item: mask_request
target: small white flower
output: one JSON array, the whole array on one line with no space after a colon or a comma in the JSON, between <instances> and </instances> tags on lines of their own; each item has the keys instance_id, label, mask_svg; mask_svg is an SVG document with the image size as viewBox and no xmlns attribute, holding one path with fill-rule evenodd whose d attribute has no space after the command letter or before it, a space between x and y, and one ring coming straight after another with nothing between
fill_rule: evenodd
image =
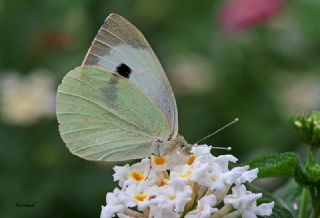
<instances>
[{"instance_id":1,"label":"small white flower","mask_svg":"<svg viewBox=\"0 0 320 218\"><path fill-rule=\"evenodd\" d=\"M152 190L156 188L156 186L153 187L147 186L145 183L137 185L133 184L127 187L124 191L123 195L121 196L123 201L127 207L133 207L137 206L139 210L142 210L149 206L150 202L150 199L154 190Z\"/></svg>"},{"instance_id":2,"label":"small white flower","mask_svg":"<svg viewBox=\"0 0 320 218\"><path fill-rule=\"evenodd\" d=\"M196 145L198 146L193 146L191 150L191 154L192 153L198 157L212 157L211 152L210 152L212 147L211 146L203 145Z\"/></svg>"},{"instance_id":3,"label":"small white flower","mask_svg":"<svg viewBox=\"0 0 320 218\"><path fill-rule=\"evenodd\" d=\"M186 164L189 158L189 157L182 152L177 151L177 149L176 149L164 156L151 156L152 171L157 172L159 172L167 170L173 170L177 168L180 168L181 166Z\"/></svg>"},{"instance_id":4,"label":"small white flower","mask_svg":"<svg viewBox=\"0 0 320 218\"><path fill-rule=\"evenodd\" d=\"M256 179L259 171L258 168L253 169L248 171L249 167L250 166L246 166L242 167L236 167L232 169L232 171L236 171L241 173L241 176L236 180L236 184L238 185L247 182L251 183L252 181Z\"/></svg>"},{"instance_id":5,"label":"small white flower","mask_svg":"<svg viewBox=\"0 0 320 218\"><path fill-rule=\"evenodd\" d=\"M217 157L214 157L214 163L218 164L222 170L223 172L224 170L224 172L229 170L228 168L229 162L235 163L239 160L237 158L232 155L221 155Z\"/></svg>"},{"instance_id":6,"label":"small white flower","mask_svg":"<svg viewBox=\"0 0 320 218\"><path fill-rule=\"evenodd\" d=\"M192 177L193 169L191 165L185 164L187 165L184 165L178 169L174 171L171 171L170 176L170 177L173 182L182 182L184 184L188 183Z\"/></svg>"},{"instance_id":7,"label":"small white flower","mask_svg":"<svg viewBox=\"0 0 320 218\"><path fill-rule=\"evenodd\" d=\"M115 172L113 175L114 181L119 181L119 186L122 187L125 181L128 179L131 168L127 163L126 165L122 166L116 166L113 168Z\"/></svg>"},{"instance_id":8,"label":"small white flower","mask_svg":"<svg viewBox=\"0 0 320 218\"><path fill-rule=\"evenodd\" d=\"M224 199L224 203L227 204L231 204L233 208L237 209L240 214L245 218L255 218L257 214L258 215L263 215L261 216L269 215L271 214L273 206L274 206L274 202L269 203L256 206L256 200L262 197L261 193L256 194L246 190L246 188L244 185L240 185L233 188L232 189L232 193L231 195L227 195Z\"/></svg>"},{"instance_id":9,"label":"small white flower","mask_svg":"<svg viewBox=\"0 0 320 218\"><path fill-rule=\"evenodd\" d=\"M228 195L224 198L224 203L226 204L230 204L236 209L240 211L246 210L250 204L251 204L263 195L260 193L256 194L246 190L246 188L244 185L240 185L232 188L232 194Z\"/></svg>"},{"instance_id":10,"label":"small white flower","mask_svg":"<svg viewBox=\"0 0 320 218\"><path fill-rule=\"evenodd\" d=\"M220 155L222 156L215 157L211 160L210 164L209 173L208 171L210 180L208 180L209 184L208 186L211 190L216 191L223 192L241 176L241 172L236 171L238 170L230 171L228 168L228 163L231 162L236 162L237 160L234 156L230 155Z\"/></svg>"},{"instance_id":11,"label":"small white flower","mask_svg":"<svg viewBox=\"0 0 320 218\"><path fill-rule=\"evenodd\" d=\"M179 213L182 213L184 208L187 203L187 202L191 200L192 192L191 186L187 185L182 188L184 189L179 189L177 188L174 190L171 191L173 192L175 191L175 197L176 195L175 202L175 211Z\"/></svg>"},{"instance_id":12,"label":"small white flower","mask_svg":"<svg viewBox=\"0 0 320 218\"><path fill-rule=\"evenodd\" d=\"M166 195L168 199L172 201L175 206L175 211L179 213L183 211L184 208L188 201L190 201L192 196L192 189L189 184L190 179L187 172L184 174L177 174L176 177L174 175L170 181L170 186L165 189L163 189L163 191L160 195ZM184 178L184 175L188 176ZM179 176L183 175L182 176L182 177Z\"/></svg>"},{"instance_id":13,"label":"small white flower","mask_svg":"<svg viewBox=\"0 0 320 218\"><path fill-rule=\"evenodd\" d=\"M156 198L152 199L151 201L152 206L149 207L156 211L158 210L158 214L161 210L161 216L158 217L180 217L187 203L191 200L192 192L192 188L188 185L184 185L179 187L170 186L163 188L159 188L155 194ZM171 211L170 213L168 212Z\"/></svg>"},{"instance_id":14,"label":"small white flower","mask_svg":"<svg viewBox=\"0 0 320 218\"><path fill-rule=\"evenodd\" d=\"M174 204L170 201L168 201L167 197L163 195L159 195L157 198L153 199L150 205L150 210L149 217L160 218L179 218L180 216L180 214L175 212L174 209Z\"/></svg>"},{"instance_id":15,"label":"small white flower","mask_svg":"<svg viewBox=\"0 0 320 218\"><path fill-rule=\"evenodd\" d=\"M115 192L107 193L106 200L106 206L102 206L101 215L100 213L100 218L109 218L113 217L116 213L124 211L125 205L123 205L119 198L119 196L121 193L121 191L120 190L116 188L114 191Z\"/></svg>"},{"instance_id":16,"label":"small white flower","mask_svg":"<svg viewBox=\"0 0 320 218\"><path fill-rule=\"evenodd\" d=\"M218 209L216 208L212 208L215 206L216 202L216 197L213 195L209 195L201 198L198 202L197 208L194 210L193 210L186 214L185 218L204 218L208 217L214 213L218 211Z\"/></svg>"},{"instance_id":17,"label":"small white flower","mask_svg":"<svg viewBox=\"0 0 320 218\"><path fill-rule=\"evenodd\" d=\"M157 172L161 172L168 169L169 159L167 156L151 156L151 166L153 171Z\"/></svg>"},{"instance_id":18,"label":"small white flower","mask_svg":"<svg viewBox=\"0 0 320 218\"><path fill-rule=\"evenodd\" d=\"M210 180L211 182L210 176L211 176L209 171L211 167L210 168L210 163L206 162L202 162L198 160L200 159L196 159L196 160L193 166L192 177L191 176L192 181L196 182L201 185L207 187L211 186L210 185Z\"/></svg>"},{"instance_id":19,"label":"small white flower","mask_svg":"<svg viewBox=\"0 0 320 218\"><path fill-rule=\"evenodd\" d=\"M125 186L129 186L132 184L137 184L146 182L153 183L156 181L156 176L157 178L156 172L152 170L150 163L150 159L146 158L140 162L133 164L131 167L127 165L120 167L118 166L114 167L114 169L116 173L114 175L114 179L115 181L119 181L119 186L121 187Z\"/></svg>"},{"instance_id":20,"label":"small white flower","mask_svg":"<svg viewBox=\"0 0 320 218\"><path fill-rule=\"evenodd\" d=\"M266 203L264 203L258 206L257 207L256 202L253 202L248 208L247 210L243 211L242 215L243 217L244 218L256 218L258 214L258 216L267 216L271 215L272 211L272 209L274 206L274 202Z\"/></svg>"}]
</instances>

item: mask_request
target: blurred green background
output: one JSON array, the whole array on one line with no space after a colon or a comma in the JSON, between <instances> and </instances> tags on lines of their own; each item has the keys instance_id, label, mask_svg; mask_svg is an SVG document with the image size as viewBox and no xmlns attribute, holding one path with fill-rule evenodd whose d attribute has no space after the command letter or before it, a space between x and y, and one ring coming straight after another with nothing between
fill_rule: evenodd
<instances>
[{"instance_id":1,"label":"blurred green background","mask_svg":"<svg viewBox=\"0 0 320 218\"><path fill-rule=\"evenodd\" d=\"M299 141L289 126L287 120L292 112L306 112L320 109L320 2L316 0L270 1L261 5L252 4L252 0L242 0L237 3L242 7L231 7L232 1L152 0L97 1L81 0L74 1L24 0L0 0L0 94L1 98L0 143L0 217L9 218L24 217L98 217L107 192L113 190L112 164L96 163L83 160L70 154L60 138L54 111L54 101L56 88L66 73L75 67L80 65L97 31L109 13L117 13L128 19L142 31L153 48L168 75L176 95L179 113L179 123L180 133L191 143L207 135L236 117L240 117L240 122L204 142L216 146L231 146L233 154L242 162L263 153L299 150ZM17 203L29 203L34 207L17 207Z\"/></svg>"}]
</instances>

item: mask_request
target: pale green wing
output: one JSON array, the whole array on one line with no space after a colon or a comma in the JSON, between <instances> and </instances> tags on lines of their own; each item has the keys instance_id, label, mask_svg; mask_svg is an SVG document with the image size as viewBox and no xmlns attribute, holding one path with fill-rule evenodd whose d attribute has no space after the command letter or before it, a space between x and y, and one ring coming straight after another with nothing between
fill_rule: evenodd
<instances>
[{"instance_id":1,"label":"pale green wing","mask_svg":"<svg viewBox=\"0 0 320 218\"><path fill-rule=\"evenodd\" d=\"M93 67L79 67L67 73L58 89L57 96L57 114L60 133L69 150L74 154L83 158L91 160L117 161L147 157L150 153L151 145L157 138L168 138L170 134L170 129L168 121L163 114L154 103L150 101L148 97L141 92L140 88L132 84L126 79L118 75Z\"/></svg>"},{"instance_id":2,"label":"pale green wing","mask_svg":"<svg viewBox=\"0 0 320 218\"><path fill-rule=\"evenodd\" d=\"M129 67L132 72L128 77L130 83L134 84L141 88L146 95L157 105L167 118L170 125L171 132L171 136L174 137L178 134L178 119L176 103L172 89L163 69L161 65L153 51L143 35L135 26L122 17L116 14L110 14L107 18L96 36L83 62L83 66L94 66L102 68L107 71L117 73L117 68L123 64Z\"/></svg>"}]
</instances>

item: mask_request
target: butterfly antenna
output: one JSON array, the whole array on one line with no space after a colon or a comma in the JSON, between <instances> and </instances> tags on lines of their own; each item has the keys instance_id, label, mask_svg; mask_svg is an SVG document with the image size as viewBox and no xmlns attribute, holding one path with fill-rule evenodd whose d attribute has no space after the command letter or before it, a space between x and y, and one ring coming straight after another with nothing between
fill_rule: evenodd
<instances>
[{"instance_id":1,"label":"butterfly antenna","mask_svg":"<svg viewBox=\"0 0 320 218\"><path fill-rule=\"evenodd\" d=\"M203 138L195 142L195 144L197 144L202 141L209 138L210 137L216 134L229 126L239 121L239 118L235 118L234 120L225 125L219 129L210 134ZM222 147L215 147L213 148L220 149L231 150L231 147L226 147L228 148Z\"/></svg>"}]
</instances>

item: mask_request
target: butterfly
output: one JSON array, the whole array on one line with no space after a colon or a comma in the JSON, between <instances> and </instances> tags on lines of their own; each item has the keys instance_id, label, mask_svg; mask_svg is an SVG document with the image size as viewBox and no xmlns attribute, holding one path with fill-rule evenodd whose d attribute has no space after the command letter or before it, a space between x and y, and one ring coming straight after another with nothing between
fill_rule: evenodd
<instances>
[{"instance_id":1,"label":"butterfly","mask_svg":"<svg viewBox=\"0 0 320 218\"><path fill-rule=\"evenodd\" d=\"M116 14L110 14L99 30L81 65L67 73L58 88L56 110L60 134L67 147L73 154L88 160L105 161L118 161L143 158L153 154L163 154L173 149L187 144L183 137L178 134L178 116L175 98L171 86L161 65L149 44L141 32L132 24L124 18Z\"/></svg>"}]
</instances>

